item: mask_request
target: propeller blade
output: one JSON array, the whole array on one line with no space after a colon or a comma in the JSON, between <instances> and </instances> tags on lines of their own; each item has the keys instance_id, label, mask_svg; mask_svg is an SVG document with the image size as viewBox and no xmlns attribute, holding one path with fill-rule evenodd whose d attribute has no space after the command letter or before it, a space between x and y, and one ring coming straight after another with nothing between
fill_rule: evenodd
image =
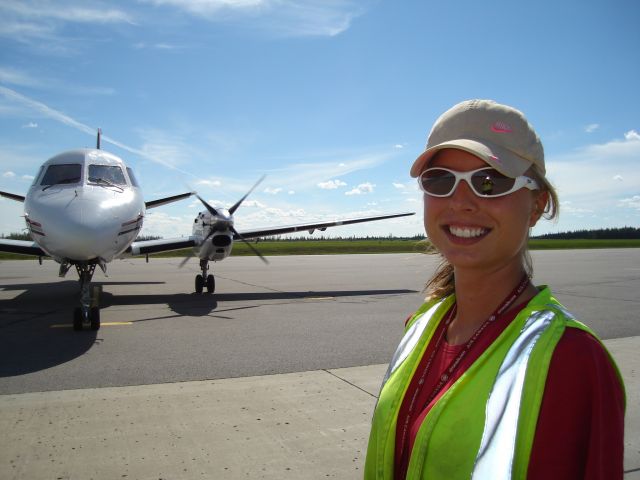
<instances>
[{"instance_id":1,"label":"propeller blade","mask_svg":"<svg viewBox=\"0 0 640 480\"><path fill-rule=\"evenodd\" d=\"M268 260L248 241L238 232L236 231L234 227L230 227L230 230L243 242L251 249L253 253L259 257L265 264L269 264Z\"/></svg>"},{"instance_id":2,"label":"propeller blade","mask_svg":"<svg viewBox=\"0 0 640 480\"><path fill-rule=\"evenodd\" d=\"M245 195L229 209L230 214L234 215L234 213L237 209L243 202L252 192L264 179L267 175L263 175Z\"/></svg>"},{"instance_id":3,"label":"propeller blade","mask_svg":"<svg viewBox=\"0 0 640 480\"><path fill-rule=\"evenodd\" d=\"M179 268L183 268L186 263L192 258L195 256L193 255L195 254L191 253L188 255L180 262L179 267Z\"/></svg>"},{"instance_id":4,"label":"propeller blade","mask_svg":"<svg viewBox=\"0 0 640 480\"><path fill-rule=\"evenodd\" d=\"M196 196L203 204L209 212L210 213L215 216L218 216L218 213L215 208L210 205L201 197L197 194L196 195Z\"/></svg>"}]
</instances>

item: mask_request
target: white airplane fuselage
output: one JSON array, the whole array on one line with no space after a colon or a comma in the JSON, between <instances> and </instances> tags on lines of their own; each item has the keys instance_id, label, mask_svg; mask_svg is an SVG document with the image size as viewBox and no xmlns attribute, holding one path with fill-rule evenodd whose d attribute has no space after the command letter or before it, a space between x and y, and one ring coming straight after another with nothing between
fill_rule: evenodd
<instances>
[{"instance_id":1,"label":"white airplane fuselage","mask_svg":"<svg viewBox=\"0 0 640 480\"><path fill-rule=\"evenodd\" d=\"M145 204L132 172L120 158L102 150L85 149L64 152L45 162L25 197L24 206L25 221L33 239L44 251L60 263L96 262L104 264L124 252L135 239L141 227L145 213Z\"/></svg>"}]
</instances>

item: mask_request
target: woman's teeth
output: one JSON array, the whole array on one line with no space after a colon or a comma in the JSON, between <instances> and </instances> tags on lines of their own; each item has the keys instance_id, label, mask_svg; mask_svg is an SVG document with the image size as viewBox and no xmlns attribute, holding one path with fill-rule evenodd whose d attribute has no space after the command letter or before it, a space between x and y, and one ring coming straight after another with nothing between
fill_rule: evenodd
<instances>
[{"instance_id":1,"label":"woman's teeth","mask_svg":"<svg viewBox=\"0 0 640 480\"><path fill-rule=\"evenodd\" d=\"M487 232L487 229L479 227L474 228L464 227L458 227L450 226L449 229L450 233L456 237L469 238L479 237Z\"/></svg>"}]
</instances>

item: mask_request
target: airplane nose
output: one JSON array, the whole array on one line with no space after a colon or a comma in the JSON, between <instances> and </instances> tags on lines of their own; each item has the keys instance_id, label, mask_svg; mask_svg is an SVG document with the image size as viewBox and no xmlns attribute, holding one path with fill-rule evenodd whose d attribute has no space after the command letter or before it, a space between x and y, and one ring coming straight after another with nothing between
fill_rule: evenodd
<instances>
[{"instance_id":1,"label":"airplane nose","mask_svg":"<svg viewBox=\"0 0 640 480\"><path fill-rule=\"evenodd\" d=\"M76 189L69 192L58 192L46 200L41 198L39 202L33 202L30 206L29 218L41 224L44 235L36 240L49 252L58 257L79 261L84 261L102 258L108 261L119 251L122 212L117 211L113 208L102 208L99 203L91 201L91 198Z\"/></svg>"}]
</instances>

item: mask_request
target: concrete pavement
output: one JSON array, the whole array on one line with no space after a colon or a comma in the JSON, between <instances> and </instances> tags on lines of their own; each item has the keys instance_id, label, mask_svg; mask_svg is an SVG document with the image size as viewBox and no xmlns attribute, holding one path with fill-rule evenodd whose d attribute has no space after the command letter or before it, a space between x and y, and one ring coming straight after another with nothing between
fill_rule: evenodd
<instances>
[{"instance_id":1,"label":"concrete pavement","mask_svg":"<svg viewBox=\"0 0 640 480\"><path fill-rule=\"evenodd\" d=\"M251 478L274 479L359 479L362 475L371 414L386 365L368 366L219 380L17 394L0 396L0 477L5 480L22 479L228 479ZM640 480L640 337L611 339L605 342L618 362L626 383L628 400L625 443L625 480Z\"/></svg>"}]
</instances>

